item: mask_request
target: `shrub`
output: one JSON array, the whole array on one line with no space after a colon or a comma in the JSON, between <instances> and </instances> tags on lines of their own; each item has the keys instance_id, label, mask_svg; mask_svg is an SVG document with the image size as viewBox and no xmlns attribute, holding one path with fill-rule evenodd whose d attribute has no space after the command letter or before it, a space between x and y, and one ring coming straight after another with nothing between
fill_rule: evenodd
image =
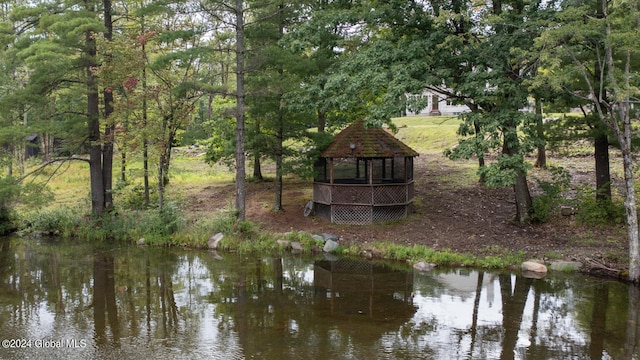
<instances>
[{"instance_id":1,"label":"shrub","mask_svg":"<svg viewBox=\"0 0 640 360\"><path fill-rule=\"evenodd\" d=\"M584 225L593 226L598 226L610 224L623 224L625 221L625 211L624 204L616 200L596 200L596 190L584 187L579 190L577 199L578 203L578 209L576 215L577 221Z\"/></svg>"},{"instance_id":2,"label":"shrub","mask_svg":"<svg viewBox=\"0 0 640 360\"><path fill-rule=\"evenodd\" d=\"M129 229L127 238L136 240L143 237L151 244L169 244L171 241L171 236L186 229L186 219L181 208L173 203L166 203L161 212L154 210L139 211L136 216L127 216L127 220L138 219L132 224L123 224Z\"/></svg>"},{"instance_id":3,"label":"shrub","mask_svg":"<svg viewBox=\"0 0 640 360\"><path fill-rule=\"evenodd\" d=\"M70 237L74 236L76 232L82 223L82 216L72 209L60 208L55 208L26 214L23 218L23 227L22 231L29 233L50 236L55 236Z\"/></svg>"},{"instance_id":4,"label":"shrub","mask_svg":"<svg viewBox=\"0 0 640 360\"><path fill-rule=\"evenodd\" d=\"M551 216L556 213L562 201L561 195L568 187L570 185L571 175L561 167L550 167L551 173L551 181L537 180L538 184L542 190L541 194L533 198L531 220L538 222L547 222Z\"/></svg>"},{"instance_id":5,"label":"shrub","mask_svg":"<svg viewBox=\"0 0 640 360\"><path fill-rule=\"evenodd\" d=\"M0 235L7 233L14 229L14 205L20 195L20 187L16 180L12 177L9 176L0 178Z\"/></svg>"},{"instance_id":6,"label":"shrub","mask_svg":"<svg viewBox=\"0 0 640 360\"><path fill-rule=\"evenodd\" d=\"M135 184L133 185L118 187L115 191L118 198L117 202L123 209L136 210L140 210L144 209L149 208L149 205L145 205L144 196L144 186L140 184ZM157 203L157 196L156 189L152 187L148 190L150 190L150 204L154 204Z\"/></svg>"}]
</instances>

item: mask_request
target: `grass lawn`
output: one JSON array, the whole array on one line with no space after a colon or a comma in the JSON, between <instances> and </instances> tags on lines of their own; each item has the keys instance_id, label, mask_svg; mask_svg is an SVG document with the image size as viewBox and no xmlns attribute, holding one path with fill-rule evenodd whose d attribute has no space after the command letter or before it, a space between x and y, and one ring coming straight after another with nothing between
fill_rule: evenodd
<instances>
[{"instance_id":1,"label":"grass lawn","mask_svg":"<svg viewBox=\"0 0 640 360\"><path fill-rule=\"evenodd\" d=\"M456 132L461 121L456 117L444 116L431 117L421 116L411 116L413 117L394 118L393 123L399 128L396 137L420 153L442 153L445 149L450 148L459 142Z\"/></svg>"}]
</instances>

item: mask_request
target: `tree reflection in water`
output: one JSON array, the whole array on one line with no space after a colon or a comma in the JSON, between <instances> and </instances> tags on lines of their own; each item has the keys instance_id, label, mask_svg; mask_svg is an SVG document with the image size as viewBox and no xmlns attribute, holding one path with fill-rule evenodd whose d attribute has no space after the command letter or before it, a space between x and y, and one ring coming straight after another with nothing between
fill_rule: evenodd
<instances>
[{"instance_id":1,"label":"tree reflection in water","mask_svg":"<svg viewBox=\"0 0 640 360\"><path fill-rule=\"evenodd\" d=\"M638 358L640 302L638 289L616 281L564 274L552 274L541 280L528 279L515 274L459 269L437 269L427 274L416 274L404 264L376 263L335 258L256 257L231 254L216 256L207 252L129 247L97 250L87 245L63 245L14 239L0 241L0 338L86 339L87 347L72 349L0 349L0 359L156 358L285 359L352 358L411 359L466 358L471 359Z\"/></svg>"},{"instance_id":2,"label":"tree reflection in water","mask_svg":"<svg viewBox=\"0 0 640 360\"><path fill-rule=\"evenodd\" d=\"M101 345L107 342L106 327L108 318L108 324L111 331L111 343L118 347L120 335L118 320L118 314L115 295L115 268L113 255L104 253L98 253L94 255L93 264L93 307L94 335L95 343Z\"/></svg>"}]
</instances>

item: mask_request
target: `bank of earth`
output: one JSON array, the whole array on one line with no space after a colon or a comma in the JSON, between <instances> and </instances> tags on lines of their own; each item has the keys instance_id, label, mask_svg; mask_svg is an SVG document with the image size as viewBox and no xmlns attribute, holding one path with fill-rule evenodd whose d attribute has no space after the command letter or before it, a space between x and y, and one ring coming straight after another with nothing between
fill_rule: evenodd
<instances>
[{"instance_id":1,"label":"bank of earth","mask_svg":"<svg viewBox=\"0 0 640 360\"><path fill-rule=\"evenodd\" d=\"M393 223L359 226L331 224L314 216L304 217L304 205L313 198L311 182L290 178L285 181L283 201L284 211L272 212L274 182L268 181L247 183L246 218L260 225L261 230L276 233L303 231L313 234L329 233L338 236L342 245L366 248L377 242L388 242L409 246L419 244L438 250L448 249L459 254L469 253L477 256L500 255L523 251L526 258L546 261L561 260L577 261L584 264L582 271L599 274L614 275L627 269L628 247L624 225L589 227L579 224L574 214L555 214L548 223L522 225L514 222L515 206L512 188L488 188L476 182L472 162L462 163L452 162L440 154L422 154L415 160L415 198L412 213L407 219ZM187 189L188 212L195 217L207 216L233 202L234 184ZM564 168L572 174L572 187L593 186L592 159L586 158L562 160ZM548 176L545 171L533 171L531 179ZM539 192L535 181L529 180L533 193ZM614 174L614 182L622 182Z\"/></svg>"}]
</instances>

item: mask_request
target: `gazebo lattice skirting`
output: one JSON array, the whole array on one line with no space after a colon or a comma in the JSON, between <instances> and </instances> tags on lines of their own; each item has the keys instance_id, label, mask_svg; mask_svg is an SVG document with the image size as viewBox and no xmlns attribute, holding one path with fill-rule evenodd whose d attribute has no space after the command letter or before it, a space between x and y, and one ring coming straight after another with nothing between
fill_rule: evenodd
<instances>
[{"instance_id":1,"label":"gazebo lattice skirting","mask_svg":"<svg viewBox=\"0 0 640 360\"><path fill-rule=\"evenodd\" d=\"M374 184L342 184L314 183L313 192L316 215L337 224L343 224L364 225L379 222L387 222L405 218L408 214L408 210L414 196L414 181L406 183Z\"/></svg>"}]
</instances>

